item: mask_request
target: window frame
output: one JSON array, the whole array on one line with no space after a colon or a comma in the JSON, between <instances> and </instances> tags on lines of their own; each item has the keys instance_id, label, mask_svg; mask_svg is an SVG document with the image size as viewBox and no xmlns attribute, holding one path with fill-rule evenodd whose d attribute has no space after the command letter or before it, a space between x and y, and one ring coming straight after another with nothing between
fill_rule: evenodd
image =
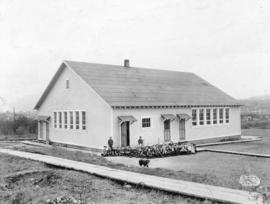
<instances>
[{"instance_id":1,"label":"window frame","mask_svg":"<svg viewBox=\"0 0 270 204\"><path fill-rule=\"evenodd\" d=\"M64 118L64 129L67 129L68 127L68 116L67 111L65 111L63 112Z\"/></svg>"},{"instance_id":2,"label":"window frame","mask_svg":"<svg viewBox=\"0 0 270 204\"><path fill-rule=\"evenodd\" d=\"M81 125L82 129L82 130L86 130L86 111L81 111L81 119L82 127Z\"/></svg>"},{"instance_id":3,"label":"window frame","mask_svg":"<svg viewBox=\"0 0 270 204\"><path fill-rule=\"evenodd\" d=\"M213 123L211 124L216 125L218 124L218 109L216 108L211 109L214 111L212 111L213 113Z\"/></svg>"},{"instance_id":4,"label":"window frame","mask_svg":"<svg viewBox=\"0 0 270 204\"><path fill-rule=\"evenodd\" d=\"M70 87L70 83L69 79L66 79L65 83L66 89L69 89Z\"/></svg>"},{"instance_id":5,"label":"window frame","mask_svg":"<svg viewBox=\"0 0 270 204\"><path fill-rule=\"evenodd\" d=\"M141 119L141 128L151 128L151 117L147 116L143 116ZM150 120L148 121L143 121L145 120Z\"/></svg>"},{"instance_id":6,"label":"window frame","mask_svg":"<svg viewBox=\"0 0 270 204\"><path fill-rule=\"evenodd\" d=\"M211 115L212 109L211 108L207 108L205 109L206 119L206 125L211 125L212 123L212 119Z\"/></svg>"},{"instance_id":7,"label":"window frame","mask_svg":"<svg viewBox=\"0 0 270 204\"><path fill-rule=\"evenodd\" d=\"M225 123L230 123L230 108L225 108Z\"/></svg>"},{"instance_id":8,"label":"window frame","mask_svg":"<svg viewBox=\"0 0 270 204\"><path fill-rule=\"evenodd\" d=\"M74 111L69 111L69 129L74 130Z\"/></svg>"},{"instance_id":9,"label":"window frame","mask_svg":"<svg viewBox=\"0 0 270 204\"><path fill-rule=\"evenodd\" d=\"M80 111L75 111L75 129L78 130L80 129Z\"/></svg>"},{"instance_id":10,"label":"window frame","mask_svg":"<svg viewBox=\"0 0 270 204\"><path fill-rule=\"evenodd\" d=\"M197 126L198 124L198 110L196 109L192 109L192 115L191 113L192 117L192 126Z\"/></svg>"},{"instance_id":11,"label":"window frame","mask_svg":"<svg viewBox=\"0 0 270 204\"><path fill-rule=\"evenodd\" d=\"M58 128L62 129L62 112L58 112Z\"/></svg>"},{"instance_id":12,"label":"window frame","mask_svg":"<svg viewBox=\"0 0 270 204\"><path fill-rule=\"evenodd\" d=\"M54 118L54 128L57 128L57 112L53 112Z\"/></svg>"},{"instance_id":13,"label":"window frame","mask_svg":"<svg viewBox=\"0 0 270 204\"><path fill-rule=\"evenodd\" d=\"M205 109L204 108L200 108L199 111L199 125L201 126L205 125Z\"/></svg>"},{"instance_id":14,"label":"window frame","mask_svg":"<svg viewBox=\"0 0 270 204\"><path fill-rule=\"evenodd\" d=\"M219 108L219 124L224 124L224 108Z\"/></svg>"}]
</instances>

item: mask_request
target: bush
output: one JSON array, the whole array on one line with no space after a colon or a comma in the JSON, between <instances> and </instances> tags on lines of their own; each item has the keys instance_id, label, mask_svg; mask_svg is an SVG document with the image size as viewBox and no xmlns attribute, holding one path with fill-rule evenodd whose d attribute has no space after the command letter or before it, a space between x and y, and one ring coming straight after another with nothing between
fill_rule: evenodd
<instances>
[{"instance_id":1,"label":"bush","mask_svg":"<svg viewBox=\"0 0 270 204\"><path fill-rule=\"evenodd\" d=\"M0 134L5 135L12 135L17 134L19 135L31 133L32 134L36 134L37 132L37 120L30 116L26 116L23 114L18 114L14 117L7 113L4 113L0 114Z\"/></svg>"},{"instance_id":2,"label":"bush","mask_svg":"<svg viewBox=\"0 0 270 204\"><path fill-rule=\"evenodd\" d=\"M22 135L26 133L26 129L25 126L19 126L16 130L16 134L18 135Z\"/></svg>"},{"instance_id":3,"label":"bush","mask_svg":"<svg viewBox=\"0 0 270 204\"><path fill-rule=\"evenodd\" d=\"M186 154L191 154L196 153L196 145L190 143L184 142L186 143L177 142L179 143L172 143L159 145L145 146L137 147L133 148L127 147L104 150L102 156L127 156L131 157L148 158L154 158L168 156Z\"/></svg>"}]
</instances>

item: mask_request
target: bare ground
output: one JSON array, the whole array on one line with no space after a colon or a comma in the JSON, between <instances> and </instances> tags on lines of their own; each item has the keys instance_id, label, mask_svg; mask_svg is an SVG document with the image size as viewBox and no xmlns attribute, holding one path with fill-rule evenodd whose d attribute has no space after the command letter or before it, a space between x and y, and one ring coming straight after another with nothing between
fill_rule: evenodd
<instances>
[{"instance_id":1,"label":"bare ground","mask_svg":"<svg viewBox=\"0 0 270 204\"><path fill-rule=\"evenodd\" d=\"M131 166L127 166L123 164L117 164L97 155L75 151L69 151L64 149L43 147L38 147L19 144L21 143L0 143L0 147L7 148L42 154L55 156L109 167L119 169L160 176L171 178L197 182L213 185L241 189L239 183L239 179L242 174L254 174L260 177L263 186L268 187L270 186L270 159L264 158L249 157L236 155L221 154L208 152L196 154L197 155L188 155L176 157L162 158L160 159L165 161L157 163L164 164L162 168L142 168ZM139 192L134 191L131 195L127 194L127 197L124 196L125 203L133 202L133 194L137 196L137 199L135 203L139 201L143 203L171 203L178 202L182 203L189 202L194 203L201 202L198 200L188 200L184 197L175 197L176 195L165 194L160 197L160 193L153 193L157 191L144 190L140 189ZM21 160L16 158L17 165L12 165L12 161L4 163L11 172L31 170L32 162ZM254 130L244 130L246 135L260 135L265 137L269 141L268 137L270 130ZM255 148L270 148L270 143L258 143ZM120 192L118 198L113 198L112 202L117 203L121 203L122 195L127 193ZM74 172L67 170L61 170L57 169L56 172L64 171L59 174L65 176L67 172ZM104 196L98 194L97 198L102 197L106 203L110 201L106 199L106 192ZM105 183L110 181L103 179L104 184L109 186L117 183ZM93 177L92 180L100 180L100 178L89 175L86 175ZM122 190L126 191L122 184L116 184L123 189ZM168 165L174 165L174 168L168 168ZM98 189L103 192L103 187L99 187ZM114 195L115 191L109 192L108 193ZM35 166L35 169L41 166L40 164ZM0 172L7 171L0 168ZM146 202L142 199L146 196ZM151 195L150 198L144 194ZM127 190L131 193L131 188ZM62 187L67 185L61 184ZM66 192L62 190L58 192ZM166 163L166 160L171 161ZM98 200L93 203L99 202Z\"/></svg>"},{"instance_id":2,"label":"bare ground","mask_svg":"<svg viewBox=\"0 0 270 204\"><path fill-rule=\"evenodd\" d=\"M47 203L47 200L53 199L60 196L65 195L71 196L86 203L158 203L211 203L213 202L163 192L141 187L132 186L128 188L122 183L98 177L88 174L65 169L57 168L40 163L7 155L0 155L0 203L6 204L9 203L21 203Z\"/></svg>"}]
</instances>

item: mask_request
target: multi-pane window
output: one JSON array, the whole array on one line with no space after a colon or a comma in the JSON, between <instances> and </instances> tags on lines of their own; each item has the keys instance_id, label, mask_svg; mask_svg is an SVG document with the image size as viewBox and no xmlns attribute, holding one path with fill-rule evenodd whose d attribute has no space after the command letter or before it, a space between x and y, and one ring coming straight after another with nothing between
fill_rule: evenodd
<instances>
[{"instance_id":1,"label":"multi-pane window","mask_svg":"<svg viewBox=\"0 0 270 204\"><path fill-rule=\"evenodd\" d=\"M142 128L150 127L151 125L151 119L149 118L142 118Z\"/></svg>"},{"instance_id":2,"label":"multi-pane window","mask_svg":"<svg viewBox=\"0 0 270 204\"><path fill-rule=\"evenodd\" d=\"M225 111L225 122L228 123L229 123L229 108L226 108Z\"/></svg>"},{"instance_id":3,"label":"multi-pane window","mask_svg":"<svg viewBox=\"0 0 270 204\"><path fill-rule=\"evenodd\" d=\"M214 125L228 123L230 122L230 108L201 108L197 109L192 109L192 126L203 125Z\"/></svg>"},{"instance_id":4,"label":"multi-pane window","mask_svg":"<svg viewBox=\"0 0 270 204\"><path fill-rule=\"evenodd\" d=\"M206 109L206 124L209 124L207 125L211 124L211 109Z\"/></svg>"},{"instance_id":5,"label":"multi-pane window","mask_svg":"<svg viewBox=\"0 0 270 204\"><path fill-rule=\"evenodd\" d=\"M79 115L79 111L76 111L75 113L76 125L76 129L79 129L80 119Z\"/></svg>"},{"instance_id":6,"label":"multi-pane window","mask_svg":"<svg viewBox=\"0 0 270 204\"><path fill-rule=\"evenodd\" d=\"M82 129L85 130L86 130L86 112L84 111L82 111Z\"/></svg>"},{"instance_id":7,"label":"multi-pane window","mask_svg":"<svg viewBox=\"0 0 270 204\"><path fill-rule=\"evenodd\" d=\"M221 108L219 110L219 123L222 124L223 122L224 112L223 114L224 110L225 109Z\"/></svg>"},{"instance_id":8,"label":"multi-pane window","mask_svg":"<svg viewBox=\"0 0 270 204\"><path fill-rule=\"evenodd\" d=\"M204 125L204 109L199 109L199 123L200 125Z\"/></svg>"},{"instance_id":9,"label":"multi-pane window","mask_svg":"<svg viewBox=\"0 0 270 204\"><path fill-rule=\"evenodd\" d=\"M53 112L53 124L54 128L75 129L78 130L80 129L83 130L86 130L86 111L59 111L57 112Z\"/></svg>"},{"instance_id":10,"label":"multi-pane window","mask_svg":"<svg viewBox=\"0 0 270 204\"><path fill-rule=\"evenodd\" d=\"M70 122L70 129L73 129L73 125L74 121L73 116L73 111L71 111L69 112Z\"/></svg>"},{"instance_id":11,"label":"multi-pane window","mask_svg":"<svg viewBox=\"0 0 270 204\"><path fill-rule=\"evenodd\" d=\"M192 111L192 125L195 126L197 125L197 111L198 110L194 109Z\"/></svg>"},{"instance_id":12,"label":"multi-pane window","mask_svg":"<svg viewBox=\"0 0 270 204\"><path fill-rule=\"evenodd\" d=\"M67 118L68 120L67 116L67 112L64 112L64 128L67 129Z\"/></svg>"},{"instance_id":13,"label":"multi-pane window","mask_svg":"<svg viewBox=\"0 0 270 204\"><path fill-rule=\"evenodd\" d=\"M57 112L54 112L54 128L57 128Z\"/></svg>"},{"instance_id":14,"label":"multi-pane window","mask_svg":"<svg viewBox=\"0 0 270 204\"><path fill-rule=\"evenodd\" d=\"M217 108L213 109L213 124L217 124L217 109L215 109Z\"/></svg>"},{"instance_id":15,"label":"multi-pane window","mask_svg":"<svg viewBox=\"0 0 270 204\"><path fill-rule=\"evenodd\" d=\"M62 128L62 112L58 112L59 118L59 128Z\"/></svg>"}]
</instances>

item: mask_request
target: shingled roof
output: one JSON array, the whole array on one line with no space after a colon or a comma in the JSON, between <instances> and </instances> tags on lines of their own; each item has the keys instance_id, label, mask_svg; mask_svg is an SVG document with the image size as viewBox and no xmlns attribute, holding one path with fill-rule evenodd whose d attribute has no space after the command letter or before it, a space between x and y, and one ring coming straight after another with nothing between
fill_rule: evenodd
<instances>
[{"instance_id":1,"label":"shingled roof","mask_svg":"<svg viewBox=\"0 0 270 204\"><path fill-rule=\"evenodd\" d=\"M113 107L128 106L194 106L207 105L236 106L240 105L236 100L222 91L196 75L192 73L163 70L118 66L119 65L111 65L88 63L83 62L65 61L64 64L72 69L104 99L107 103ZM49 90L46 90L35 108L38 109ZM58 79L56 79L51 82L52 83ZM49 89L50 85L46 88Z\"/></svg>"}]
</instances>

